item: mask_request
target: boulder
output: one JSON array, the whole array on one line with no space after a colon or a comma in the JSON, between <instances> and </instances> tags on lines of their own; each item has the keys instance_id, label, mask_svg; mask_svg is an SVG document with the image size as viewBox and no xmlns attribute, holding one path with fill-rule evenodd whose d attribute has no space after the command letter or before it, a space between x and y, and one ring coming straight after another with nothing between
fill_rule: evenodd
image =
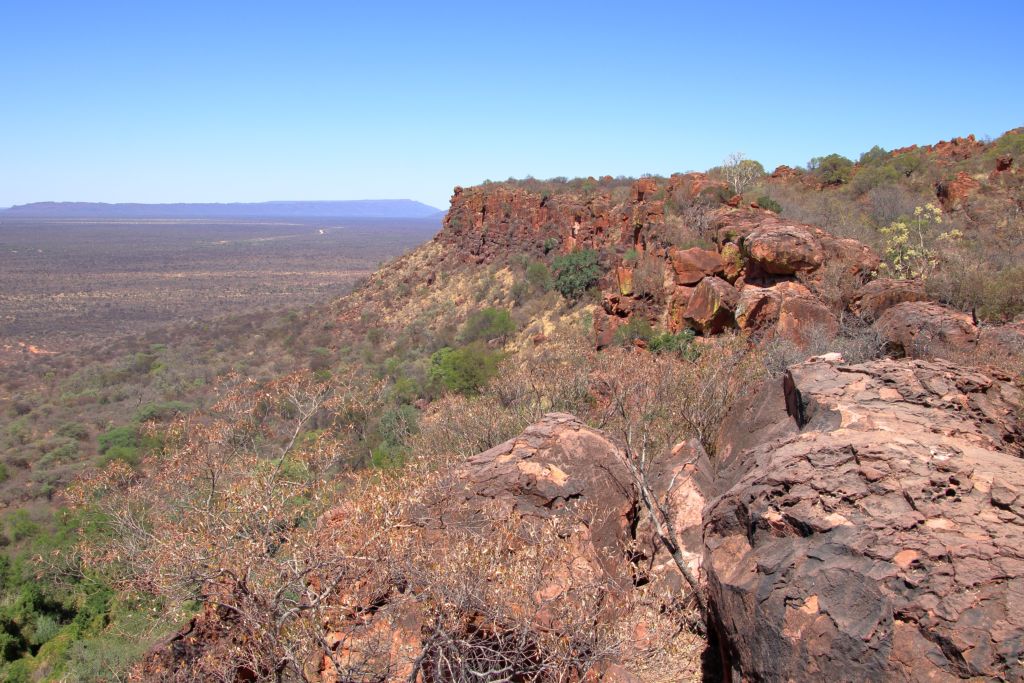
<instances>
[{"instance_id":1,"label":"boulder","mask_svg":"<svg viewBox=\"0 0 1024 683\"><path fill-rule=\"evenodd\" d=\"M974 352L978 339L978 329L971 316L936 303L923 301L911 301L893 305L883 312L874 323L874 327L888 347L890 352L915 358L933 357L950 359L961 358Z\"/></svg>"},{"instance_id":2,"label":"boulder","mask_svg":"<svg viewBox=\"0 0 1024 683\"><path fill-rule=\"evenodd\" d=\"M839 328L838 320L832 311L819 299L808 296L795 296L782 299L779 309L776 331L779 336L792 342L800 348L806 348L814 341L819 339L832 340L838 334Z\"/></svg>"},{"instance_id":3,"label":"boulder","mask_svg":"<svg viewBox=\"0 0 1024 683\"><path fill-rule=\"evenodd\" d=\"M695 289L692 287L678 286L675 290L669 300L668 305L668 316L667 325L670 332L674 334L679 332L686 328L685 313L687 307Z\"/></svg>"},{"instance_id":4,"label":"boulder","mask_svg":"<svg viewBox=\"0 0 1024 683\"><path fill-rule=\"evenodd\" d=\"M763 225L750 232L742 241L741 246L749 263L761 273L772 275L791 275L801 272L809 272L817 269L823 264L825 256L821 243L809 226L771 221L766 221Z\"/></svg>"},{"instance_id":5,"label":"boulder","mask_svg":"<svg viewBox=\"0 0 1024 683\"><path fill-rule=\"evenodd\" d=\"M704 277L724 274L724 265L722 257L717 252L694 247L683 251L674 247L669 250L669 257L676 284L686 286L697 285Z\"/></svg>"},{"instance_id":6,"label":"boulder","mask_svg":"<svg viewBox=\"0 0 1024 683\"><path fill-rule=\"evenodd\" d=\"M728 419L720 439L715 495L704 512L705 568L713 616L734 680L1023 680L1024 674L1024 475L1019 390L1005 382L942 362L886 359L844 368L834 357L793 366L786 377L768 383Z\"/></svg>"},{"instance_id":7,"label":"boulder","mask_svg":"<svg viewBox=\"0 0 1024 683\"><path fill-rule=\"evenodd\" d=\"M792 281L782 281L770 287L762 287L754 285L745 285L741 290L735 313L736 325L741 329L755 331L771 328L778 321L783 301L794 297L811 299L812 295L808 288L798 282Z\"/></svg>"},{"instance_id":8,"label":"boulder","mask_svg":"<svg viewBox=\"0 0 1024 683\"><path fill-rule=\"evenodd\" d=\"M734 312L740 293L725 280L717 277L705 277L693 291L683 315L689 325L705 335L716 334L735 325Z\"/></svg>"},{"instance_id":9,"label":"boulder","mask_svg":"<svg viewBox=\"0 0 1024 683\"><path fill-rule=\"evenodd\" d=\"M928 298L922 282L918 280L880 278L867 283L855 293L850 304L850 310L867 321L874 321L883 313L893 306L901 303L915 301L924 301Z\"/></svg>"}]
</instances>

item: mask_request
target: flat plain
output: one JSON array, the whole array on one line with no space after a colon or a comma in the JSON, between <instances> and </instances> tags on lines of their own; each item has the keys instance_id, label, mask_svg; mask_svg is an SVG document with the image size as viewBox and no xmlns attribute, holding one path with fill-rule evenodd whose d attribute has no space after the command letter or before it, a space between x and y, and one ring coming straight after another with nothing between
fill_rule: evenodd
<instances>
[{"instance_id":1,"label":"flat plain","mask_svg":"<svg viewBox=\"0 0 1024 683\"><path fill-rule=\"evenodd\" d=\"M383 262L429 239L439 228L439 219L193 219L0 219L0 356L67 351L124 335L143 333L169 324L239 313L318 303L341 294Z\"/></svg>"}]
</instances>

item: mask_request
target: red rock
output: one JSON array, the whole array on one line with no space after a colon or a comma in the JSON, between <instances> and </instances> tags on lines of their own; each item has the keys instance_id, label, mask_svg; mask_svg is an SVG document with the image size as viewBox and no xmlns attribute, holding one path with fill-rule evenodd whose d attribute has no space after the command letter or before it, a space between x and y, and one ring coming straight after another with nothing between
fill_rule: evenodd
<instances>
[{"instance_id":1,"label":"red rock","mask_svg":"<svg viewBox=\"0 0 1024 683\"><path fill-rule=\"evenodd\" d=\"M690 286L698 284L703 278L707 276L724 274L724 264L721 256L716 252L695 247L690 249L682 250L672 247L669 251L669 256L676 284Z\"/></svg>"},{"instance_id":2,"label":"red rock","mask_svg":"<svg viewBox=\"0 0 1024 683\"><path fill-rule=\"evenodd\" d=\"M705 277L697 286L689 300L683 317L690 326L704 334L716 334L727 328L735 325L733 314L740 294L732 285L718 277Z\"/></svg>"},{"instance_id":3,"label":"red rock","mask_svg":"<svg viewBox=\"0 0 1024 683\"><path fill-rule=\"evenodd\" d=\"M788 179L800 175L799 171L787 165L780 165L774 169L770 176L774 179Z\"/></svg>"},{"instance_id":4,"label":"red rock","mask_svg":"<svg viewBox=\"0 0 1024 683\"><path fill-rule=\"evenodd\" d=\"M633 292L633 269L625 266L620 266L616 268L616 278L619 293L623 296L630 296Z\"/></svg>"},{"instance_id":5,"label":"red rock","mask_svg":"<svg viewBox=\"0 0 1024 683\"><path fill-rule=\"evenodd\" d=\"M833 340L839 331L838 319L828 307L818 299L811 297L789 297L783 299L779 311L776 329L779 336L789 340L804 349L817 339Z\"/></svg>"},{"instance_id":6,"label":"red rock","mask_svg":"<svg viewBox=\"0 0 1024 683\"><path fill-rule=\"evenodd\" d=\"M927 296L923 283L917 280L880 278L867 283L855 293L850 305L850 310L866 320L871 321L875 320L886 310L897 304L912 301L927 301Z\"/></svg>"},{"instance_id":7,"label":"red rock","mask_svg":"<svg viewBox=\"0 0 1024 683\"><path fill-rule=\"evenodd\" d=\"M812 294L807 287L797 282L785 281L770 287L761 287L753 285L745 285L741 290L735 313L736 322L740 329L755 331L769 328L775 325L778 320L783 301L794 297L811 298Z\"/></svg>"},{"instance_id":8,"label":"red rock","mask_svg":"<svg viewBox=\"0 0 1024 683\"><path fill-rule=\"evenodd\" d=\"M1016 411L1022 395L1012 385L947 363L888 359L847 367L821 361L795 365L786 376L754 391L727 421L718 450L717 478L704 513L705 568L712 608L735 680L1023 680L1024 674L1024 612L1016 607L1024 598L1024 507L1015 491L1024 491L1023 435Z\"/></svg>"},{"instance_id":9,"label":"red rock","mask_svg":"<svg viewBox=\"0 0 1024 683\"><path fill-rule=\"evenodd\" d=\"M981 184L965 172L959 171L953 180L936 183L936 193L944 210L951 211L963 206L964 202L980 189Z\"/></svg>"},{"instance_id":10,"label":"red rock","mask_svg":"<svg viewBox=\"0 0 1024 683\"><path fill-rule=\"evenodd\" d=\"M653 178L641 178L634 183L631 189L633 202L642 202L651 195L658 191L657 181Z\"/></svg>"},{"instance_id":11,"label":"red rock","mask_svg":"<svg viewBox=\"0 0 1024 683\"><path fill-rule=\"evenodd\" d=\"M680 286L676 288L669 301L668 308L668 330L674 334L686 329L685 312L691 297L695 288L691 287Z\"/></svg>"},{"instance_id":12,"label":"red rock","mask_svg":"<svg viewBox=\"0 0 1024 683\"><path fill-rule=\"evenodd\" d=\"M824 252L820 242L812 231L806 227L798 224L773 223L759 227L744 237L740 245L747 260L761 272L770 275L790 275L800 272L810 272L820 267L824 261Z\"/></svg>"},{"instance_id":13,"label":"red rock","mask_svg":"<svg viewBox=\"0 0 1024 683\"><path fill-rule=\"evenodd\" d=\"M741 276L746 264L740 249L735 243L728 242L722 245L720 255L723 265L723 277L727 280L735 284L736 280Z\"/></svg>"},{"instance_id":14,"label":"red rock","mask_svg":"<svg viewBox=\"0 0 1024 683\"><path fill-rule=\"evenodd\" d=\"M978 329L969 315L932 302L912 301L894 305L883 312L874 323L875 329L893 352L915 358L957 358L974 348L978 340Z\"/></svg>"}]
</instances>

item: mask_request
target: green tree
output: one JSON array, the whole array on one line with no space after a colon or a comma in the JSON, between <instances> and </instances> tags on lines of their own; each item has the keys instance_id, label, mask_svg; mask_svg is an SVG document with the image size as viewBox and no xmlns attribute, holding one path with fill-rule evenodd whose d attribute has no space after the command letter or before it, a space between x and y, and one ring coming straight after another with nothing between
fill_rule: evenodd
<instances>
[{"instance_id":1,"label":"green tree","mask_svg":"<svg viewBox=\"0 0 1024 683\"><path fill-rule=\"evenodd\" d=\"M591 250L581 250L556 258L554 262L556 273L555 288L568 300L572 302L578 301L587 290L596 285L602 273L597 252Z\"/></svg>"},{"instance_id":2,"label":"green tree","mask_svg":"<svg viewBox=\"0 0 1024 683\"><path fill-rule=\"evenodd\" d=\"M838 185L848 182L851 176L853 168L853 161L841 155L834 153L823 157L815 157L808 164L808 169L823 183L827 185Z\"/></svg>"},{"instance_id":3,"label":"green tree","mask_svg":"<svg viewBox=\"0 0 1024 683\"><path fill-rule=\"evenodd\" d=\"M440 385L443 389L466 395L476 394L497 372L497 367L501 357L500 353L490 351L482 344L478 342L458 349L446 347L432 354L429 375L432 382Z\"/></svg>"}]
</instances>

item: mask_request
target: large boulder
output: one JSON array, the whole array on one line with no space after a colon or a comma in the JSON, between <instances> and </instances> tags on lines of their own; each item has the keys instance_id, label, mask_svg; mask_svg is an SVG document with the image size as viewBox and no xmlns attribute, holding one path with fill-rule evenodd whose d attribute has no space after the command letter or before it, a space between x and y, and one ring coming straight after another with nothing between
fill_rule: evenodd
<instances>
[{"instance_id":1,"label":"large boulder","mask_svg":"<svg viewBox=\"0 0 1024 683\"><path fill-rule=\"evenodd\" d=\"M740 291L740 295L736 306L735 317L738 327L745 330L756 331L772 328L778 323L783 302L793 298L806 299L813 299L811 291L801 283L793 281L783 281L769 287L762 287L750 284L744 286Z\"/></svg>"},{"instance_id":2,"label":"large boulder","mask_svg":"<svg viewBox=\"0 0 1024 683\"><path fill-rule=\"evenodd\" d=\"M705 568L715 623L735 680L935 681L948 680L1024 680L1024 475L1019 390L993 377L940 362L887 359L844 368L834 358L794 366L785 378L767 384L728 420L720 442L716 496L705 510Z\"/></svg>"},{"instance_id":3,"label":"large boulder","mask_svg":"<svg viewBox=\"0 0 1024 683\"><path fill-rule=\"evenodd\" d=\"M901 303L915 301L924 301L928 298L922 282L918 280L882 278L878 278L867 283L856 292L850 304L851 311L868 321L874 321L883 313L890 308Z\"/></svg>"},{"instance_id":4,"label":"large boulder","mask_svg":"<svg viewBox=\"0 0 1024 683\"><path fill-rule=\"evenodd\" d=\"M915 358L934 358L959 359L973 354L978 340L978 329L971 316L936 303L923 301L908 301L890 307L883 312L874 323L874 328L889 348L890 352Z\"/></svg>"},{"instance_id":5,"label":"large boulder","mask_svg":"<svg viewBox=\"0 0 1024 683\"><path fill-rule=\"evenodd\" d=\"M739 292L725 280L717 277L705 277L697 286L688 300L684 318L691 327L706 335L716 334L735 324L734 313L739 297Z\"/></svg>"},{"instance_id":6,"label":"large boulder","mask_svg":"<svg viewBox=\"0 0 1024 683\"><path fill-rule=\"evenodd\" d=\"M818 269L824 263L825 257L822 244L809 226L768 221L743 238L741 246L750 265L762 273L770 275L791 275L801 272L809 272Z\"/></svg>"}]
</instances>

